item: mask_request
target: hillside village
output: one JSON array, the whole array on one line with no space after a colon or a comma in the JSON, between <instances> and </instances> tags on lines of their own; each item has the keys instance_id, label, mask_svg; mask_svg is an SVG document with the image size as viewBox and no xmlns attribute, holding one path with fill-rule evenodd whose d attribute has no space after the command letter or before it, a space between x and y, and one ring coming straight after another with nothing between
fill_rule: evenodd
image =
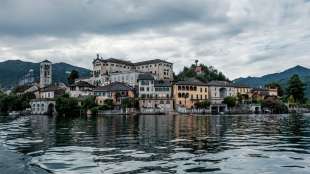
<instances>
[{"instance_id":1,"label":"hillside village","mask_svg":"<svg viewBox=\"0 0 310 174\"><path fill-rule=\"evenodd\" d=\"M148 60L141 62L132 62L114 58L104 59L98 55L93 61L92 77L86 78L75 79L74 83L67 85L63 83L52 83L52 62L46 60L40 63L40 82L21 88L17 91L18 96L27 93L32 93L36 96L30 103L32 114L56 114L56 99L66 94L71 98L76 98L81 106L84 98L93 97L94 101L97 106L105 106L108 100L113 106L106 110L104 107L99 107L99 113L114 113L123 114L136 113L155 114L175 112L184 113L195 113L199 114L206 113L224 113L228 111L232 112L236 102L242 104L242 108L238 108L239 111L252 112L261 112L261 105L257 102L268 97L277 98L278 94L277 88L264 88L256 89L240 84L233 83L227 80L213 80L209 81L192 78L175 79L172 63L159 59ZM198 74L203 74L203 65L197 65L198 60L191 70Z\"/></svg>"}]
</instances>

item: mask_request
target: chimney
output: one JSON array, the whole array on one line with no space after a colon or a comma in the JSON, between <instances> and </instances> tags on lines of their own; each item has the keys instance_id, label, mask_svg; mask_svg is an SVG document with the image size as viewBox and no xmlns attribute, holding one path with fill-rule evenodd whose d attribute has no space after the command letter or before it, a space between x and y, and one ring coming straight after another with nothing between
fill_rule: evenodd
<instances>
[{"instance_id":1,"label":"chimney","mask_svg":"<svg viewBox=\"0 0 310 174\"><path fill-rule=\"evenodd\" d=\"M97 59L99 59L99 54L97 52Z\"/></svg>"}]
</instances>

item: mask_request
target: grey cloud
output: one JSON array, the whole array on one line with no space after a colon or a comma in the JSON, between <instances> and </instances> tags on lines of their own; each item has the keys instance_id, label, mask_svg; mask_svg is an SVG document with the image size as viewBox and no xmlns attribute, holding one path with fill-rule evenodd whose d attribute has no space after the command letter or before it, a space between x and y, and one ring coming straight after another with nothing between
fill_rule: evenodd
<instances>
[{"instance_id":1,"label":"grey cloud","mask_svg":"<svg viewBox=\"0 0 310 174\"><path fill-rule=\"evenodd\" d=\"M251 75L262 75L272 70L270 67L274 62L278 62L277 69L286 68L297 63L310 66L305 55L309 55L310 31L310 3L303 0L261 0L257 1L243 0L238 1L228 0L192 0L188 1L172 0L158 0L154 1L136 0L53 0L1 0L0 9L0 57L10 59L23 57L27 60L38 61L47 58L57 62L62 61L90 68L92 59L98 52L104 57L118 57L134 61L155 58L163 58L174 63L176 72L180 71L184 66L192 63L194 59L199 59L201 63L215 66L232 78Z\"/></svg>"}]
</instances>

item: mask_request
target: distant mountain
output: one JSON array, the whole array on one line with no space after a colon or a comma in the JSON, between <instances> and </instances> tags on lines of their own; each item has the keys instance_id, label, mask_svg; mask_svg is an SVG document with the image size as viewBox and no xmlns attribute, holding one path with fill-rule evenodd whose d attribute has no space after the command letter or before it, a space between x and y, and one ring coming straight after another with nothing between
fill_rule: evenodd
<instances>
[{"instance_id":1,"label":"distant mountain","mask_svg":"<svg viewBox=\"0 0 310 174\"><path fill-rule=\"evenodd\" d=\"M8 61L0 62L0 86L4 88L8 88L16 86L19 82L30 69L33 69L34 73L35 80L39 81L39 73L40 63L26 62L19 60L6 60ZM53 74L53 82L62 82L66 83L68 74L65 73L67 72L71 72L72 70L76 70L80 73L80 77L86 77L90 75L90 70L84 68L78 67L65 63L55 63L52 68Z\"/></svg>"},{"instance_id":2,"label":"distant mountain","mask_svg":"<svg viewBox=\"0 0 310 174\"><path fill-rule=\"evenodd\" d=\"M307 86L306 87L306 94L309 99L310 97L310 69L299 65L294 67L293 67L286 70L282 72L278 73L271 74L265 75L261 77L255 77L239 78L234 80L234 82L251 86L252 87L258 87L263 86L269 83L273 82L277 82L279 83L285 88L287 87L287 83L290 77L295 74L299 75L300 77L304 82Z\"/></svg>"}]
</instances>

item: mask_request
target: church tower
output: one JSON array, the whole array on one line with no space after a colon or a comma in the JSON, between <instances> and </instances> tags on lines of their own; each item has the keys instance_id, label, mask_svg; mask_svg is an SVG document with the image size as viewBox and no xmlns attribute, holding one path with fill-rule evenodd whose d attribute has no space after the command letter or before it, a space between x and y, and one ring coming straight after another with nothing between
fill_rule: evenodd
<instances>
[{"instance_id":1,"label":"church tower","mask_svg":"<svg viewBox=\"0 0 310 174\"><path fill-rule=\"evenodd\" d=\"M46 60L40 63L40 88L43 88L47 86L52 84L52 63L50 61Z\"/></svg>"}]
</instances>

